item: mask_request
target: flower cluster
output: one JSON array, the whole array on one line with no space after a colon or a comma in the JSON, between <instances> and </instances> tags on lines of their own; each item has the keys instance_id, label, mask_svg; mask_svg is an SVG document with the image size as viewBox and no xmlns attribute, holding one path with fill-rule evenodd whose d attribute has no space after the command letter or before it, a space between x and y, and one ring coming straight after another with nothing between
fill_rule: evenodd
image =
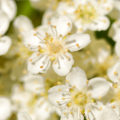
<instances>
[{"instance_id":1,"label":"flower cluster","mask_svg":"<svg viewBox=\"0 0 120 120\"><path fill-rule=\"evenodd\" d=\"M24 1L10 0L0 0L0 120L120 120L120 15L120 0L28 0Z\"/></svg>"}]
</instances>

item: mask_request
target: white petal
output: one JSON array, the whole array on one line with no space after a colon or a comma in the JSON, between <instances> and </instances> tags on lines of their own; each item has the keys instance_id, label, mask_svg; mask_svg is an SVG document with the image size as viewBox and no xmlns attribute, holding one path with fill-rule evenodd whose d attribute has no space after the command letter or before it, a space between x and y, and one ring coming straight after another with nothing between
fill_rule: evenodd
<instances>
[{"instance_id":1,"label":"white petal","mask_svg":"<svg viewBox=\"0 0 120 120\"><path fill-rule=\"evenodd\" d=\"M63 85L57 85L57 86L50 88L48 92L48 97L51 103L56 106L64 106L70 101L70 97L69 88L67 86Z\"/></svg>"},{"instance_id":2,"label":"white petal","mask_svg":"<svg viewBox=\"0 0 120 120\"><path fill-rule=\"evenodd\" d=\"M21 77L21 79L20 80L24 82L28 82L32 80L39 80L44 81L44 78L40 75L39 74L35 75L30 73L26 74L25 76Z\"/></svg>"},{"instance_id":3,"label":"white petal","mask_svg":"<svg viewBox=\"0 0 120 120\"><path fill-rule=\"evenodd\" d=\"M19 85L14 85L12 91L11 100L12 98L13 105L15 105L15 108L13 109L18 110L18 108L20 108L26 106L33 97L30 92L24 90L24 88Z\"/></svg>"},{"instance_id":4,"label":"white petal","mask_svg":"<svg viewBox=\"0 0 120 120\"><path fill-rule=\"evenodd\" d=\"M39 73L43 73L47 72L47 71L49 68L51 63L48 56L43 54L38 55L40 54L39 53L35 53L29 58L28 63L28 69L31 73L35 74Z\"/></svg>"},{"instance_id":5,"label":"white petal","mask_svg":"<svg viewBox=\"0 0 120 120\"><path fill-rule=\"evenodd\" d=\"M116 63L113 67L108 70L108 76L110 79L111 80L115 83L120 83L120 62Z\"/></svg>"},{"instance_id":6,"label":"white petal","mask_svg":"<svg viewBox=\"0 0 120 120\"><path fill-rule=\"evenodd\" d=\"M45 47L45 45L44 41L45 43L44 39L46 35L47 30L48 32L49 27L44 25L45 26L41 26L35 29L31 30L27 33L26 34L25 39L24 37L24 42L25 46L34 51L38 51L40 47L43 48Z\"/></svg>"},{"instance_id":7,"label":"white petal","mask_svg":"<svg viewBox=\"0 0 120 120\"><path fill-rule=\"evenodd\" d=\"M54 11L49 9L50 10L46 10L43 16L42 21L42 25L50 24L51 23L51 19L55 16L54 14L55 12Z\"/></svg>"},{"instance_id":8,"label":"white petal","mask_svg":"<svg viewBox=\"0 0 120 120\"><path fill-rule=\"evenodd\" d=\"M104 97L104 100L109 100L112 94L112 90L111 87L112 87L110 83L111 82L106 81L104 78L96 77L98 78L94 78L90 80L89 79L88 88L88 89L91 94L93 98L102 100Z\"/></svg>"},{"instance_id":9,"label":"white petal","mask_svg":"<svg viewBox=\"0 0 120 120\"><path fill-rule=\"evenodd\" d=\"M113 109L109 107L105 107L102 111L102 113L101 111L98 117L97 115L98 120L119 120L119 116L117 116L117 115Z\"/></svg>"},{"instance_id":10,"label":"white petal","mask_svg":"<svg viewBox=\"0 0 120 120\"><path fill-rule=\"evenodd\" d=\"M39 95L44 93L45 91L44 92L45 83L43 82L45 82L42 76L39 75L39 78L38 75L31 75L31 79L30 77L29 80L27 80L24 84L25 91L26 90L36 94L40 94ZM36 77L35 78L35 76L36 76Z\"/></svg>"},{"instance_id":11,"label":"white petal","mask_svg":"<svg viewBox=\"0 0 120 120\"><path fill-rule=\"evenodd\" d=\"M56 26L56 28L58 35L60 35L64 36L68 34L70 32L71 32L72 27L72 23L70 19L68 17L64 16L60 16L57 20L56 18L56 22L53 23L53 22L50 23ZM52 20L51 19L51 21L52 21Z\"/></svg>"},{"instance_id":12,"label":"white petal","mask_svg":"<svg viewBox=\"0 0 120 120\"><path fill-rule=\"evenodd\" d=\"M57 13L61 15L65 15L73 13L75 10L75 6L74 5L70 5L66 2L60 2L58 6L56 12L57 10ZM71 16L70 15L70 17L71 17Z\"/></svg>"},{"instance_id":13,"label":"white petal","mask_svg":"<svg viewBox=\"0 0 120 120\"><path fill-rule=\"evenodd\" d=\"M19 16L15 19L14 24L15 29L17 30L20 35L20 36L24 37L26 34L26 32L28 32L33 29L33 27L32 23L28 17L24 16L20 15L22 16Z\"/></svg>"},{"instance_id":14,"label":"white petal","mask_svg":"<svg viewBox=\"0 0 120 120\"><path fill-rule=\"evenodd\" d=\"M120 116L120 106L118 101L116 101L112 103L108 103L107 106L113 109L114 111L117 115L118 116Z\"/></svg>"},{"instance_id":15,"label":"white petal","mask_svg":"<svg viewBox=\"0 0 120 120\"><path fill-rule=\"evenodd\" d=\"M4 12L0 11L0 36L4 34L7 30L9 26L9 20L7 16Z\"/></svg>"},{"instance_id":16,"label":"white petal","mask_svg":"<svg viewBox=\"0 0 120 120\"><path fill-rule=\"evenodd\" d=\"M105 30L109 27L110 23L109 19L107 17L101 16L99 17L97 18L99 19L93 20L95 21L91 24L89 29L92 30L99 30L97 31Z\"/></svg>"},{"instance_id":17,"label":"white petal","mask_svg":"<svg viewBox=\"0 0 120 120\"><path fill-rule=\"evenodd\" d=\"M8 116L9 118L12 112L12 107L11 103L9 99L4 97L0 97L0 120L4 120L8 119Z\"/></svg>"},{"instance_id":18,"label":"white petal","mask_svg":"<svg viewBox=\"0 0 120 120\"><path fill-rule=\"evenodd\" d=\"M111 109L113 108L106 106L108 105L98 104L88 104L86 107L85 114L87 118L87 119L92 120L119 120L119 118L117 114L114 110L115 109Z\"/></svg>"},{"instance_id":19,"label":"white petal","mask_svg":"<svg viewBox=\"0 0 120 120\"><path fill-rule=\"evenodd\" d=\"M119 43L120 37L120 28L116 28L118 29L115 29L115 33L113 37L113 39L117 42L118 41ZM120 25L119 24L119 26L120 26Z\"/></svg>"},{"instance_id":20,"label":"white petal","mask_svg":"<svg viewBox=\"0 0 120 120\"><path fill-rule=\"evenodd\" d=\"M16 5L14 1L15 0L2 0L1 3L1 9L6 13L10 20L11 20L15 17L16 11Z\"/></svg>"},{"instance_id":21,"label":"white petal","mask_svg":"<svg viewBox=\"0 0 120 120\"><path fill-rule=\"evenodd\" d=\"M98 62L100 63L104 63L106 61L104 60L108 60L107 59L110 55L110 51L107 50L109 49L106 49L102 48L104 49L99 49L98 54Z\"/></svg>"},{"instance_id":22,"label":"white petal","mask_svg":"<svg viewBox=\"0 0 120 120\"><path fill-rule=\"evenodd\" d=\"M82 19L77 19L79 20L74 21L75 26L77 29L78 34L79 33L83 33L84 32L89 28L89 24L83 24L81 20Z\"/></svg>"},{"instance_id":23,"label":"white petal","mask_svg":"<svg viewBox=\"0 0 120 120\"><path fill-rule=\"evenodd\" d=\"M76 107L72 107L65 110L67 111L63 110L62 112L64 113L62 115L60 120L84 120L84 118L80 111L80 107L74 106ZM65 112L63 112L63 111L64 111Z\"/></svg>"},{"instance_id":24,"label":"white petal","mask_svg":"<svg viewBox=\"0 0 120 120\"><path fill-rule=\"evenodd\" d=\"M26 113L19 112L17 116L18 120L32 120L28 114Z\"/></svg>"},{"instance_id":25,"label":"white petal","mask_svg":"<svg viewBox=\"0 0 120 120\"><path fill-rule=\"evenodd\" d=\"M120 41L118 41L115 46L115 51L118 57L120 57Z\"/></svg>"},{"instance_id":26,"label":"white petal","mask_svg":"<svg viewBox=\"0 0 120 120\"><path fill-rule=\"evenodd\" d=\"M11 45L11 39L9 37L5 36L3 37L1 37L0 40L0 55L3 55L7 53Z\"/></svg>"},{"instance_id":27,"label":"white petal","mask_svg":"<svg viewBox=\"0 0 120 120\"><path fill-rule=\"evenodd\" d=\"M104 15L109 13L109 11L110 13L113 8L114 4L114 0L99 0L98 2L99 4L98 5L99 9L98 7L99 12L103 14Z\"/></svg>"},{"instance_id":28,"label":"white petal","mask_svg":"<svg viewBox=\"0 0 120 120\"><path fill-rule=\"evenodd\" d=\"M43 97L39 99L38 100L35 106L35 113L36 117L40 120L44 120L48 119L53 111L53 109L49 101L45 99Z\"/></svg>"},{"instance_id":29,"label":"white petal","mask_svg":"<svg viewBox=\"0 0 120 120\"><path fill-rule=\"evenodd\" d=\"M74 61L72 55L68 53L66 53L64 54L59 56L57 60L54 61L53 65L52 65L54 70L57 74L61 76L66 76L64 75L68 74L71 69L73 64L74 64Z\"/></svg>"},{"instance_id":30,"label":"white petal","mask_svg":"<svg viewBox=\"0 0 120 120\"><path fill-rule=\"evenodd\" d=\"M84 88L84 86L85 88L87 84L85 83L87 83L87 79L86 75L84 71L78 67L74 67L76 68L73 68L71 72L66 76L66 80L68 81L68 84L72 85L70 86L75 86L76 88L80 90Z\"/></svg>"},{"instance_id":31,"label":"white petal","mask_svg":"<svg viewBox=\"0 0 120 120\"><path fill-rule=\"evenodd\" d=\"M65 40L66 46L71 52L77 51L85 47L89 44L91 40L90 41L90 36L87 34L82 34L76 33L78 34L75 34L68 36L69 37Z\"/></svg>"},{"instance_id":32,"label":"white petal","mask_svg":"<svg viewBox=\"0 0 120 120\"><path fill-rule=\"evenodd\" d=\"M99 105L100 104L90 103L86 105L85 110L85 115L88 120L98 120L97 117L100 112ZM103 107L103 105L100 105L100 107Z\"/></svg>"}]
</instances>

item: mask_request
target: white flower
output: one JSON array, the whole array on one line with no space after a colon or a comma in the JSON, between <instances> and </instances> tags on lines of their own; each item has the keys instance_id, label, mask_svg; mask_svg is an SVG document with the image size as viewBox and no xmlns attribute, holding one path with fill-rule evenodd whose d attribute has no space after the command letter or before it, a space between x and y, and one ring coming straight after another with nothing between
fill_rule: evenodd
<instances>
[{"instance_id":1,"label":"white flower","mask_svg":"<svg viewBox=\"0 0 120 120\"><path fill-rule=\"evenodd\" d=\"M115 42L120 41L119 37L120 39L120 19L118 19L118 20L114 22L111 29L115 30L114 31L113 40L117 41Z\"/></svg>"},{"instance_id":2,"label":"white flower","mask_svg":"<svg viewBox=\"0 0 120 120\"><path fill-rule=\"evenodd\" d=\"M18 120L32 120L28 114L26 113L24 113L20 112L20 114L19 112L17 116Z\"/></svg>"},{"instance_id":3,"label":"white flower","mask_svg":"<svg viewBox=\"0 0 120 120\"><path fill-rule=\"evenodd\" d=\"M0 55L2 55L6 54L9 49L11 45L11 39L9 37L5 36L3 36L8 29L10 22L14 17L16 13L16 6L14 0L0 0Z\"/></svg>"},{"instance_id":4,"label":"white flower","mask_svg":"<svg viewBox=\"0 0 120 120\"><path fill-rule=\"evenodd\" d=\"M32 23L28 17L21 15L22 16L18 16L15 20L14 22L14 26L18 33L18 35L24 39L25 35L26 37L27 32L28 32L33 29L33 27Z\"/></svg>"},{"instance_id":5,"label":"white flower","mask_svg":"<svg viewBox=\"0 0 120 120\"><path fill-rule=\"evenodd\" d=\"M85 113L86 117L86 119L91 120L119 120L120 114L120 110L116 109L116 106L115 105L111 105L109 104L105 105L101 103L96 103L98 104L88 104L86 107L86 111L89 111Z\"/></svg>"},{"instance_id":6,"label":"white flower","mask_svg":"<svg viewBox=\"0 0 120 120\"><path fill-rule=\"evenodd\" d=\"M118 61L114 66L108 69L108 76L113 83L117 83L120 84L120 61Z\"/></svg>"},{"instance_id":7,"label":"white flower","mask_svg":"<svg viewBox=\"0 0 120 120\"><path fill-rule=\"evenodd\" d=\"M11 39L10 38L6 36L1 36L7 31L9 24L9 20L6 14L0 10L0 56L6 54L9 49L11 45Z\"/></svg>"},{"instance_id":8,"label":"white flower","mask_svg":"<svg viewBox=\"0 0 120 120\"><path fill-rule=\"evenodd\" d=\"M42 120L47 120L50 116L53 111L54 113L54 110L50 102L48 101L47 96L47 91L45 89L45 80L39 75L31 75L29 74L25 76L22 78L22 82L23 80L24 82L23 86L17 85L14 86L12 94L12 101L14 105L14 110L19 113L20 112L25 112L29 114L32 119L33 120L39 119Z\"/></svg>"},{"instance_id":9,"label":"white flower","mask_svg":"<svg viewBox=\"0 0 120 120\"><path fill-rule=\"evenodd\" d=\"M7 16L4 12L0 10L0 19L1 17L0 22L0 36L4 34L7 30L9 26L9 20Z\"/></svg>"},{"instance_id":10,"label":"white flower","mask_svg":"<svg viewBox=\"0 0 120 120\"><path fill-rule=\"evenodd\" d=\"M108 18L106 16L112 9L114 5L113 4L113 0L74 0L70 3L62 2L61 1L55 13L51 14L52 16L52 17L57 14L60 15L67 15L72 21L75 25L78 31L79 32L83 32L89 29L90 30L94 31L99 30L97 31L106 30L108 28L110 23ZM48 20L45 19L50 19L50 14L49 10L47 15L47 12L45 17L44 15L44 18L43 23Z\"/></svg>"},{"instance_id":11,"label":"white flower","mask_svg":"<svg viewBox=\"0 0 120 120\"><path fill-rule=\"evenodd\" d=\"M113 30L114 33L112 37L115 42L116 42L115 46L115 50L116 54L120 57L120 19L118 19L118 20L114 22L111 28L111 32Z\"/></svg>"},{"instance_id":12,"label":"white flower","mask_svg":"<svg viewBox=\"0 0 120 120\"><path fill-rule=\"evenodd\" d=\"M11 45L11 41L10 37L4 36L2 37L0 37L0 55L3 55L7 53Z\"/></svg>"},{"instance_id":13,"label":"white flower","mask_svg":"<svg viewBox=\"0 0 120 120\"><path fill-rule=\"evenodd\" d=\"M74 69L67 75L66 80L66 84L64 85L59 85L52 88L50 88L49 93L49 99L53 105L54 105L59 108L60 113L63 118L63 120L82 120L83 118L82 114L83 114L88 111L85 111L86 105L94 103L97 101L101 101L103 102L107 99L109 98L112 93L111 91L112 85L107 81L103 78L97 77L99 78L94 78L88 81L87 82L87 78L85 72L81 69L77 67L76 68L72 68Z\"/></svg>"},{"instance_id":14,"label":"white flower","mask_svg":"<svg viewBox=\"0 0 120 120\"><path fill-rule=\"evenodd\" d=\"M4 13L5 11L5 13L8 17L10 21L15 17L16 13L16 8L17 10L16 5L14 0L1 0L0 3L0 8Z\"/></svg>"},{"instance_id":15,"label":"white flower","mask_svg":"<svg viewBox=\"0 0 120 120\"><path fill-rule=\"evenodd\" d=\"M7 30L10 22L14 17L16 13L16 6L14 0L1 0L0 3L0 19L1 17L0 22L0 35L3 35Z\"/></svg>"},{"instance_id":16,"label":"white flower","mask_svg":"<svg viewBox=\"0 0 120 120\"><path fill-rule=\"evenodd\" d=\"M20 79L24 82L24 85L23 85L26 91L29 91L34 94L39 94L37 95L44 93L45 92L44 87L45 87L45 83L43 82L45 82L44 78L40 75L36 75L28 74L24 76Z\"/></svg>"},{"instance_id":17,"label":"white flower","mask_svg":"<svg viewBox=\"0 0 120 120\"><path fill-rule=\"evenodd\" d=\"M70 20L67 17L63 16L64 17L60 17L54 24L54 25L45 25L38 27L36 30L32 30L28 35L24 41L24 44L33 51L35 51L28 61L28 70L33 73L35 74L38 73L45 73L49 68L51 64L51 61L54 61L52 66L55 72L59 75L63 76L67 74L70 70L74 62L72 55L67 51L75 52L73 51L77 51L85 47L90 43L90 39L89 35L85 34L75 33L77 34L70 34L72 28L72 24Z\"/></svg>"},{"instance_id":18,"label":"white flower","mask_svg":"<svg viewBox=\"0 0 120 120\"><path fill-rule=\"evenodd\" d=\"M9 99L5 97L0 97L0 120L7 120L10 116L12 113L12 105Z\"/></svg>"},{"instance_id":19,"label":"white flower","mask_svg":"<svg viewBox=\"0 0 120 120\"><path fill-rule=\"evenodd\" d=\"M89 111L87 114L87 112L85 113L87 118L87 119L92 120L119 120L120 116L120 78L119 80L120 73L119 75L120 71L119 73L120 68L120 64L118 61L118 63L113 66L113 67L108 70L108 76L113 83L112 85L112 89L113 91L111 97L106 97L106 101L103 105L103 103L92 104L88 104L86 107L86 111ZM107 93L106 96L109 96ZM108 94L110 92L109 90Z\"/></svg>"}]
</instances>

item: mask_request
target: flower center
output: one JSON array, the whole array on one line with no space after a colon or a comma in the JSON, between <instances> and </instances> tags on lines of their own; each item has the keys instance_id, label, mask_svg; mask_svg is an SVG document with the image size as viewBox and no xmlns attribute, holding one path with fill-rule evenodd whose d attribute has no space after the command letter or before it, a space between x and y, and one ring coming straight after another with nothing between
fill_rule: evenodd
<instances>
[{"instance_id":1,"label":"flower center","mask_svg":"<svg viewBox=\"0 0 120 120\"><path fill-rule=\"evenodd\" d=\"M48 44L49 53L52 55L56 54L61 52L63 48L61 43L56 41L54 42L52 42Z\"/></svg>"},{"instance_id":2,"label":"flower center","mask_svg":"<svg viewBox=\"0 0 120 120\"><path fill-rule=\"evenodd\" d=\"M83 23L89 23L93 21L96 17L97 15L95 7L90 3L83 5L79 5L78 9L75 11L76 17L76 19L81 19Z\"/></svg>"},{"instance_id":3,"label":"flower center","mask_svg":"<svg viewBox=\"0 0 120 120\"><path fill-rule=\"evenodd\" d=\"M48 34L46 34L46 36L44 40L45 40L46 47L45 50L42 50L45 52L49 55L52 60L56 59L57 55L60 53L65 52L64 44L63 40L65 39L61 40L60 41L58 37L54 37Z\"/></svg>"},{"instance_id":4,"label":"flower center","mask_svg":"<svg viewBox=\"0 0 120 120\"><path fill-rule=\"evenodd\" d=\"M71 89L70 91L72 100L71 104L72 103L80 107L81 109L81 113L84 113L86 104L93 102L94 102L94 99L91 98L91 95L86 93L87 92L79 91ZM70 106L70 103L69 104Z\"/></svg>"}]
</instances>

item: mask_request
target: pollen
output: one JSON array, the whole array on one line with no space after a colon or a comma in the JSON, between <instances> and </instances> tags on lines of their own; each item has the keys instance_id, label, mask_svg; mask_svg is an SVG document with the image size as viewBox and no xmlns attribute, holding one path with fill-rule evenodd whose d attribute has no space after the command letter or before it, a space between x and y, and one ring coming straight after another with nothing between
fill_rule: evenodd
<instances>
[{"instance_id":1,"label":"pollen","mask_svg":"<svg viewBox=\"0 0 120 120\"><path fill-rule=\"evenodd\" d=\"M87 4L83 5L79 5L79 6L75 12L76 18L77 19L81 19L82 21L82 23L90 23L91 22L96 18L97 14L95 7L90 3L88 2Z\"/></svg>"},{"instance_id":2,"label":"pollen","mask_svg":"<svg viewBox=\"0 0 120 120\"><path fill-rule=\"evenodd\" d=\"M43 68L43 66L40 66L40 68Z\"/></svg>"},{"instance_id":3,"label":"pollen","mask_svg":"<svg viewBox=\"0 0 120 120\"><path fill-rule=\"evenodd\" d=\"M78 47L80 47L78 43L75 45Z\"/></svg>"},{"instance_id":4,"label":"pollen","mask_svg":"<svg viewBox=\"0 0 120 120\"><path fill-rule=\"evenodd\" d=\"M81 113L84 114L86 104L91 103L95 102L94 101L91 96L92 95L88 95L86 92L82 91L81 92L76 90L77 89L72 89L70 90L71 94L72 102L73 103L81 108Z\"/></svg>"}]
</instances>

